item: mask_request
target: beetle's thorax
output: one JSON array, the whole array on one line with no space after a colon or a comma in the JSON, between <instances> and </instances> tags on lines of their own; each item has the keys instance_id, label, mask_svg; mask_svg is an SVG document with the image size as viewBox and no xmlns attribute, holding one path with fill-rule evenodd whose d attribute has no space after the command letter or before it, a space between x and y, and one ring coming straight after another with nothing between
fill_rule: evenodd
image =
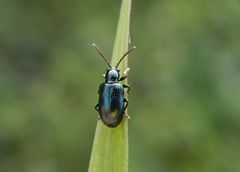
<instances>
[{"instance_id":1,"label":"beetle's thorax","mask_svg":"<svg viewBox=\"0 0 240 172\"><path fill-rule=\"evenodd\" d=\"M119 79L120 76L119 71L119 70L114 67L113 67L109 69L108 69L105 76L106 80L106 83L117 83Z\"/></svg>"}]
</instances>

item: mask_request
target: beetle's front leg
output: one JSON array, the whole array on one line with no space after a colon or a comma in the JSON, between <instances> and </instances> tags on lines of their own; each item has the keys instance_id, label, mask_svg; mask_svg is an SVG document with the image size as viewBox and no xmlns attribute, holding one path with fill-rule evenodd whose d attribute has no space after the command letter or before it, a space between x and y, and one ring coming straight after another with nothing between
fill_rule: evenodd
<instances>
[{"instance_id":1,"label":"beetle's front leg","mask_svg":"<svg viewBox=\"0 0 240 172\"><path fill-rule=\"evenodd\" d=\"M118 80L121 81L127 78L128 77L128 73L130 69L131 68L127 68L124 72L124 75Z\"/></svg>"},{"instance_id":2,"label":"beetle's front leg","mask_svg":"<svg viewBox=\"0 0 240 172\"><path fill-rule=\"evenodd\" d=\"M130 87L130 86L126 84L123 84L123 88L127 88L127 92L129 95Z\"/></svg>"}]
</instances>

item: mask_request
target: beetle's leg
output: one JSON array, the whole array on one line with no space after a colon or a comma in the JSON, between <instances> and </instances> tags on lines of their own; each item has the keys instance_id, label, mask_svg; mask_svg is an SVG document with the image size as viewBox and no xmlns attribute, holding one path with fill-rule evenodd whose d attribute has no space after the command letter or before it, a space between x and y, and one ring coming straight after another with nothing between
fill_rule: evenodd
<instances>
[{"instance_id":1,"label":"beetle's leg","mask_svg":"<svg viewBox=\"0 0 240 172\"><path fill-rule=\"evenodd\" d=\"M125 113L124 112L125 117L130 120L131 119L130 116Z\"/></svg>"},{"instance_id":2,"label":"beetle's leg","mask_svg":"<svg viewBox=\"0 0 240 172\"><path fill-rule=\"evenodd\" d=\"M130 86L126 84L123 84L123 88L127 88L127 92L128 94L130 90Z\"/></svg>"},{"instance_id":3,"label":"beetle's leg","mask_svg":"<svg viewBox=\"0 0 240 172\"><path fill-rule=\"evenodd\" d=\"M121 81L127 78L129 76L127 75L122 75L124 76L120 77L119 81Z\"/></svg>"},{"instance_id":4,"label":"beetle's leg","mask_svg":"<svg viewBox=\"0 0 240 172\"><path fill-rule=\"evenodd\" d=\"M124 112L128 106L128 101L125 97L124 100L124 101L126 104L124 108Z\"/></svg>"},{"instance_id":5,"label":"beetle's leg","mask_svg":"<svg viewBox=\"0 0 240 172\"><path fill-rule=\"evenodd\" d=\"M126 118L130 119L130 116L126 114L126 112L125 111L128 106L128 99L124 98L124 102L126 102L126 104L124 108L124 114Z\"/></svg>"},{"instance_id":6,"label":"beetle's leg","mask_svg":"<svg viewBox=\"0 0 240 172\"><path fill-rule=\"evenodd\" d=\"M127 68L124 72L124 75L118 80L121 81L127 78L128 77L128 73L130 69L131 68Z\"/></svg>"},{"instance_id":7,"label":"beetle's leg","mask_svg":"<svg viewBox=\"0 0 240 172\"><path fill-rule=\"evenodd\" d=\"M95 107L95 110L99 112L99 105L98 103ZM97 120L100 120L100 115L98 115Z\"/></svg>"},{"instance_id":8,"label":"beetle's leg","mask_svg":"<svg viewBox=\"0 0 240 172\"><path fill-rule=\"evenodd\" d=\"M95 110L99 112L99 104L96 104L95 109Z\"/></svg>"}]
</instances>

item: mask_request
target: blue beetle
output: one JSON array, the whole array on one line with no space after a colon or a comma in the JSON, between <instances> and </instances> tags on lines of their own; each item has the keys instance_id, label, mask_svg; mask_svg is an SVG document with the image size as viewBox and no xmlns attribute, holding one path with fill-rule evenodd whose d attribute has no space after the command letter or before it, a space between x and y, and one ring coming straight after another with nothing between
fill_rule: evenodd
<instances>
[{"instance_id":1,"label":"blue beetle","mask_svg":"<svg viewBox=\"0 0 240 172\"><path fill-rule=\"evenodd\" d=\"M106 126L113 128L119 125L123 118L124 114L129 118L125 113L125 111L128 105L128 101L124 96L124 88L126 88L128 93L130 89L130 86L125 84L120 84L119 81L121 81L127 78L129 69L128 67L124 72L124 76L120 77L120 70L118 69L117 68L121 62L132 50L136 48L137 47L134 47L130 49L121 57L119 61L115 67L111 66L108 60L95 44L91 44L98 52L103 58L107 64L109 68L106 70L106 74L104 75L105 81L104 83L100 84L98 92L99 96L98 104L94 107L99 113L100 118Z\"/></svg>"}]
</instances>

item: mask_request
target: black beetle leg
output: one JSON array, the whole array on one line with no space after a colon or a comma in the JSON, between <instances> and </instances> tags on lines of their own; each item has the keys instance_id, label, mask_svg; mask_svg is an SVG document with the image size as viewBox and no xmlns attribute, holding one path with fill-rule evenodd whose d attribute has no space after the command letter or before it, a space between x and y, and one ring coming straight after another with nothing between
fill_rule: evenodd
<instances>
[{"instance_id":1,"label":"black beetle leg","mask_svg":"<svg viewBox=\"0 0 240 172\"><path fill-rule=\"evenodd\" d=\"M95 110L99 112L99 105L98 103L95 107Z\"/></svg>"},{"instance_id":2,"label":"black beetle leg","mask_svg":"<svg viewBox=\"0 0 240 172\"><path fill-rule=\"evenodd\" d=\"M124 100L124 101L126 104L124 108L124 112L128 106L128 101L125 97Z\"/></svg>"},{"instance_id":3,"label":"black beetle leg","mask_svg":"<svg viewBox=\"0 0 240 172\"><path fill-rule=\"evenodd\" d=\"M130 86L126 84L123 84L123 88L127 88L127 92L128 94L130 90Z\"/></svg>"},{"instance_id":4,"label":"black beetle leg","mask_svg":"<svg viewBox=\"0 0 240 172\"><path fill-rule=\"evenodd\" d=\"M125 75L123 76L118 80L121 81L127 78L129 76Z\"/></svg>"},{"instance_id":5,"label":"black beetle leg","mask_svg":"<svg viewBox=\"0 0 240 172\"><path fill-rule=\"evenodd\" d=\"M99 112L99 105L98 103L95 107L95 110ZM97 120L100 120L100 115L98 115Z\"/></svg>"},{"instance_id":6,"label":"black beetle leg","mask_svg":"<svg viewBox=\"0 0 240 172\"><path fill-rule=\"evenodd\" d=\"M126 118L130 119L130 116L126 114L126 112L125 111L128 106L128 101L125 97L124 100L125 103L126 101L126 104L124 108L124 114Z\"/></svg>"}]
</instances>

